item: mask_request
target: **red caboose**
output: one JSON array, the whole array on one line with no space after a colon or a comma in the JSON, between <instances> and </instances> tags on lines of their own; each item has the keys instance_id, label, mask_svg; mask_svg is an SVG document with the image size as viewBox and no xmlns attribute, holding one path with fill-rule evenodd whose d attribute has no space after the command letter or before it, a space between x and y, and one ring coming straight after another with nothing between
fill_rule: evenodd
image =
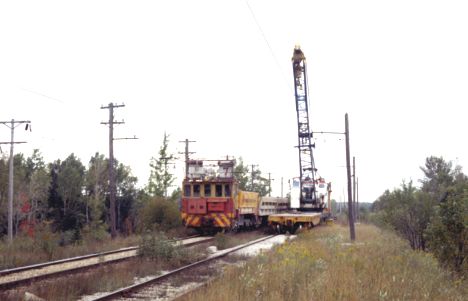
<instances>
[{"instance_id":1,"label":"red caboose","mask_svg":"<svg viewBox=\"0 0 468 301\"><path fill-rule=\"evenodd\" d=\"M233 173L235 160L227 160L217 161L217 166L212 166L204 165L203 161L197 160L192 160L188 162L188 171L183 183L182 192L181 216L184 226L197 229L200 232L206 232L211 233L222 230L235 230L240 227L249 226L255 226L259 224L258 213L258 208L259 200L258 193L239 191L237 181Z\"/></svg>"}]
</instances>

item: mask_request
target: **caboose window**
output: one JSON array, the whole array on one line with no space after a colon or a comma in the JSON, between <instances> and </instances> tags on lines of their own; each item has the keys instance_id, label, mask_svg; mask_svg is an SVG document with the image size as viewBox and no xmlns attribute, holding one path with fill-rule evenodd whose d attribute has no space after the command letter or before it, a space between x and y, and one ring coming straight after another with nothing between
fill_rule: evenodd
<instances>
[{"instance_id":1,"label":"caboose window","mask_svg":"<svg viewBox=\"0 0 468 301\"><path fill-rule=\"evenodd\" d=\"M211 184L205 184L204 187L204 196L206 197L210 197L211 195Z\"/></svg>"},{"instance_id":2,"label":"caboose window","mask_svg":"<svg viewBox=\"0 0 468 301\"><path fill-rule=\"evenodd\" d=\"M216 197L222 197L222 185L220 184L216 184L215 191L216 189L215 194L216 192Z\"/></svg>"},{"instance_id":3,"label":"caboose window","mask_svg":"<svg viewBox=\"0 0 468 301\"><path fill-rule=\"evenodd\" d=\"M200 195L200 186L199 184L195 184L194 186L193 184L193 196L195 197L199 197Z\"/></svg>"},{"instance_id":4,"label":"caboose window","mask_svg":"<svg viewBox=\"0 0 468 301\"><path fill-rule=\"evenodd\" d=\"M186 197L190 197L190 192L191 188L190 190L190 185L186 184L188 185L184 185L184 196Z\"/></svg>"},{"instance_id":5,"label":"caboose window","mask_svg":"<svg viewBox=\"0 0 468 301\"><path fill-rule=\"evenodd\" d=\"M229 184L225 184L225 197L231 197L231 188Z\"/></svg>"}]
</instances>

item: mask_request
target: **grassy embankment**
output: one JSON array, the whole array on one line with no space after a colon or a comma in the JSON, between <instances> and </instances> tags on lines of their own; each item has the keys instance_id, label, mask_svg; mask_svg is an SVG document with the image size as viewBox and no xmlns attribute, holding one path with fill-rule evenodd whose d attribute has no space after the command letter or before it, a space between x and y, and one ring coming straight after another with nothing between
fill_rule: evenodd
<instances>
[{"instance_id":1,"label":"grassy embankment","mask_svg":"<svg viewBox=\"0 0 468 301\"><path fill-rule=\"evenodd\" d=\"M319 227L301 235L294 241L277 247L274 251L265 253L251 260L243 268L228 267L222 277L196 292L184 297L183 300L344 300L465 300L468 295L467 280L452 278L449 273L440 268L434 257L430 254L411 250L407 243L392 233L384 231L370 225L357 225L357 243L349 244L349 233L346 227L334 225Z\"/></svg>"},{"instance_id":2,"label":"grassy embankment","mask_svg":"<svg viewBox=\"0 0 468 301\"><path fill-rule=\"evenodd\" d=\"M141 239L141 235L137 234L133 234L128 236L118 236L114 239L111 239L110 234L104 231L95 232L88 230L80 240L62 245L60 243L63 239L60 234L47 231L39 231L34 238L26 236L19 236L15 237L11 245L7 243L6 238L0 241L0 270L67 258L95 253L108 251L131 246L137 246ZM165 234L170 237L182 237L194 234L181 227L172 230Z\"/></svg>"},{"instance_id":3,"label":"grassy embankment","mask_svg":"<svg viewBox=\"0 0 468 301\"><path fill-rule=\"evenodd\" d=\"M174 248L161 234L149 235L148 233L140 243L141 248L140 252L142 256L115 264L107 265L81 273L65 276L58 279L54 278L46 281L31 284L31 285L0 293L0 300L10 301L23 299L25 292L29 292L46 300L61 300L65 301L78 300L80 296L93 294L97 292L106 292L134 284L136 278L159 275L162 270L171 270L179 267L202 259L206 257L206 245L195 246L190 248ZM257 238L262 235L260 232L248 232L235 235L225 234L220 234L216 236L213 244L222 249L246 242Z\"/></svg>"},{"instance_id":4,"label":"grassy embankment","mask_svg":"<svg viewBox=\"0 0 468 301\"><path fill-rule=\"evenodd\" d=\"M85 240L65 246L60 246L57 239L44 239L38 238L34 239L27 237L16 237L12 246L5 242L0 242L0 270L39 263L66 258L106 251L112 250L125 247L138 245L139 236L134 235L127 237L120 237L114 240L108 239L96 241L97 240Z\"/></svg>"}]
</instances>

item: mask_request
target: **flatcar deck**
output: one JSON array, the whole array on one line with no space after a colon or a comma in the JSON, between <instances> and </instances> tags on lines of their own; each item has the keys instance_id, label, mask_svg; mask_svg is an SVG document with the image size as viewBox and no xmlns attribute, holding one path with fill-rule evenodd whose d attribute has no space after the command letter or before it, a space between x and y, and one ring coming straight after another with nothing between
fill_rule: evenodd
<instances>
[{"instance_id":1,"label":"flatcar deck","mask_svg":"<svg viewBox=\"0 0 468 301\"><path fill-rule=\"evenodd\" d=\"M310 228L319 224L321 220L322 213L316 212L290 212L292 213L287 213L273 214L268 217L268 224L272 227L276 229L280 232L288 231L294 233L299 227L306 228Z\"/></svg>"}]
</instances>

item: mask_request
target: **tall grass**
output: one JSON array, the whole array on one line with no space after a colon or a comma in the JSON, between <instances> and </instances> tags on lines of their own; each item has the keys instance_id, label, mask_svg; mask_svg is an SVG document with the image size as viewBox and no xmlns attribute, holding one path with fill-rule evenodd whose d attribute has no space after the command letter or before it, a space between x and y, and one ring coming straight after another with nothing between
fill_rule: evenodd
<instances>
[{"instance_id":1,"label":"tall grass","mask_svg":"<svg viewBox=\"0 0 468 301\"><path fill-rule=\"evenodd\" d=\"M170 270L192 262L197 261L205 257L204 248L197 246L190 248L177 248L172 251L170 255L158 253L160 256L139 256L127 261L114 264L105 265L82 272L42 281L29 285L6 291L0 291L0 300L4 301L23 300L24 292L29 292L46 300L60 300L67 301L76 300L85 295L90 295L99 292L108 292L116 289L134 284L136 279L148 276L154 276L159 274L164 270ZM157 253L161 244L152 244L151 247L155 247Z\"/></svg>"},{"instance_id":2,"label":"tall grass","mask_svg":"<svg viewBox=\"0 0 468 301\"><path fill-rule=\"evenodd\" d=\"M410 249L405 242L393 234L369 225L356 225L358 242L350 244L346 227L333 225L320 227L300 235L297 240L277 247L274 251L266 253L251 260L243 267L228 267L220 279L211 283L208 287L183 298L185 300L464 300L468 293L466 280L461 279L455 280L445 271L439 267L436 260L428 253L416 252Z\"/></svg>"},{"instance_id":3,"label":"tall grass","mask_svg":"<svg viewBox=\"0 0 468 301\"><path fill-rule=\"evenodd\" d=\"M139 240L139 236L119 237L113 240L109 237L105 239L96 239L84 237L81 241L65 246L60 246L60 236L51 232L47 232L37 235L35 239L25 236L20 236L16 237L11 245L5 242L0 242L0 270L21 266L33 264L93 253L105 251L131 246L137 245Z\"/></svg>"}]
</instances>

